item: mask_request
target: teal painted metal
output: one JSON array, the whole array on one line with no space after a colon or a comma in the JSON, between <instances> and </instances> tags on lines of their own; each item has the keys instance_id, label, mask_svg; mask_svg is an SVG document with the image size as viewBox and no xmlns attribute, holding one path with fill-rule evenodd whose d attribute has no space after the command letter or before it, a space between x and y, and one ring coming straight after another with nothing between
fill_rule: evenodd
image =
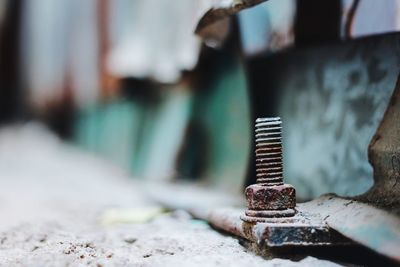
<instances>
[{"instance_id":1,"label":"teal painted metal","mask_svg":"<svg viewBox=\"0 0 400 267\"><path fill-rule=\"evenodd\" d=\"M237 193L241 192L247 168L251 140L250 105L245 74L243 66L236 52L232 50L219 55L216 59L211 71L214 74L210 81L208 88L198 88L194 98L193 108L191 120L199 125L204 130L207 146L206 155L199 155L200 160L205 160L205 170L201 175L208 184L216 188L222 188Z\"/></svg>"},{"instance_id":2,"label":"teal painted metal","mask_svg":"<svg viewBox=\"0 0 400 267\"><path fill-rule=\"evenodd\" d=\"M191 100L187 90L180 88L175 88L165 92L158 103L151 104L119 99L106 103L96 105L80 112L78 116L75 139L78 145L109 160L122 168L131 172L135 177L161 179L170 178L173 174L175 157L181 141L190 107Z\"/></svg>"},{"instance_id":3,"label":"teal painted metal","mask_svg":"<svg viewBox=\"0 0 400 267\"><path fill-rule=\"evenodd\" d=\"M293 51L280 55L272 56L268 76L270 80L265 86L278 93L276 100L278 107L276 113L280 115L285 123L283 132L285 173L286 181L294 185L300 199L308 200L330 192L345 196L355 196L368 190L373 184L372 168L368 162L368 145L382 118L398 75L400 63L398 44L399 35L393 35L370 39Z\"/></svg>"}]
</instances>

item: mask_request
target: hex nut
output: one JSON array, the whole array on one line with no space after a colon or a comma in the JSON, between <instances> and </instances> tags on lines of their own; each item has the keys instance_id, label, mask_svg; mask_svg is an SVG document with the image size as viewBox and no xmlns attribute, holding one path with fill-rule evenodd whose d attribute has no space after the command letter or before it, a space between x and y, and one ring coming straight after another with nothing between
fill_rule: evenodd
<instances>
[{"instance_id":1,"label":"hex nut","mask_svg":"<svg viewBox=\"0 0 400 267\"><path fill-rule=\"evenodd\" d=\"M268 186L260 184L254 184L249 186L245 189L245 193L247 201L247 205L248 209L253 210L278 210L291 209L295 208L296 204L296 196L295 189L292 185L288 184L279 185L275 186Z\"/></svg>"}]
</instances>

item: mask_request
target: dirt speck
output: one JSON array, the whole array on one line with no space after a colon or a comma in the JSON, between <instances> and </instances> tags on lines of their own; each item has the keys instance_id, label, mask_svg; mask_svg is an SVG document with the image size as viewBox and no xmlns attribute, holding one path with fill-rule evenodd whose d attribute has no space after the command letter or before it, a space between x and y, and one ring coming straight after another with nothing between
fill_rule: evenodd
<instances>
[{"instance_id":1,"label":"dirt speck","mask_svg":"<svg viewBox=\"0 0 400 267\"><path fill-rule=\"evenodd\" d=\"M123 239L126 243L131 244L135 243L137 240L137 238L131 237L127 237Z\"/></svg>"}]
</instances>

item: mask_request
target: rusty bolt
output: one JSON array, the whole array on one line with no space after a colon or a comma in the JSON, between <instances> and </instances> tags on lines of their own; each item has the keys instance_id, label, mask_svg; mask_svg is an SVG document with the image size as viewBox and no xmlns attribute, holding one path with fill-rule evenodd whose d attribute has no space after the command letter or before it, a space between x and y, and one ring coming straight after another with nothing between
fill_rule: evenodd
<instances>
[{"instance_id":1,"label":"rusty bolt","mask_svg":"<svg viewBox=\"0 0 400 267\"><path fill-rule=\"evenodd\" d=\"M290 217L295 215L296 198L294 186L283 183L283 165L281 131L282 127L280 117L275 118L260 118L256 120L256 176L256 184L250 185L245 189L245 193L247 201L247 209L244 216L240 217L247 222L261 222L265 221L269 218L284 217Z\"/></svg>"},{"instance_id":2,"label":"rusty bolt","mask_svg":"<svg viewBox=\"0 0 400 267\"><path fill-rule=\"evenodd\" d=\"M246 199L248 200L247 204L249 209L256 210L280 210L290 208L295 208L296 203L295 198L295 189L291 186L286 185L268 186L258 184L248 186L245 191Z\"/></svg>"}]
</instances>

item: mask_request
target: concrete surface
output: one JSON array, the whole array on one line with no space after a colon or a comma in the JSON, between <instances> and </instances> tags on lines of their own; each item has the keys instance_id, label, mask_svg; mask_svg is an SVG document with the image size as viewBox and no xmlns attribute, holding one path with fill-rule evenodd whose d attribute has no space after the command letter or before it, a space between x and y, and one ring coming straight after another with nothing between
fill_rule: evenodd
<instances>
[{"instance_id":1,"label":"concrete surface","mask_svg":"<svg viewBox=\"0 0 400 267\"><path fill-rule=\"evenodd\" d=\"M234 238L218 233L202 221L194 220L186 213L182 211L161 214L147 223L102 225L98 220L104 212L111 208L154 207L141 192L141 187L126 174L104 162L64 144L36 123L23 126L14 126L0 130L0 266L195 266L336 266L336 264L308 257L299 262L279 259L266 260L249 252Z\"/></svg>"}]
</instances>

